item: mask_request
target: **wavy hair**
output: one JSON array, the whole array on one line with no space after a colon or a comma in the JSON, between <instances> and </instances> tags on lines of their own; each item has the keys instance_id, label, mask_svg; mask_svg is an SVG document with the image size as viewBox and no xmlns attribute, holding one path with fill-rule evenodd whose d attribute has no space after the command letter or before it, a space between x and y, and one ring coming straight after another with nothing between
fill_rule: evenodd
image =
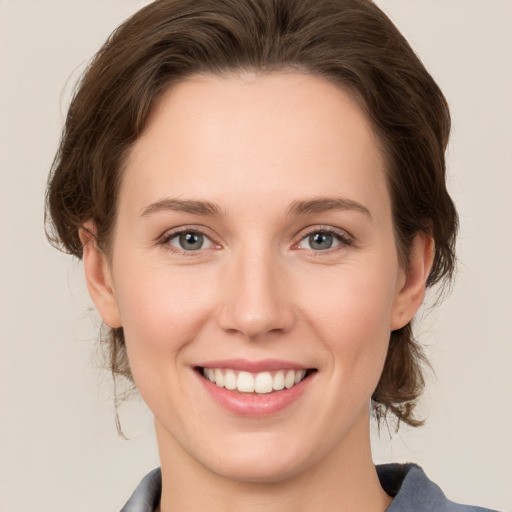
<instances>
[{"instance_id":1,"label":"wavy hair","mask_svg":"<svg viewBox=\"0 0 512 512\"><path fill-rule=\"evenodd\" d=\"M358 102L375 130L385 154L396 242L401 262L405 267L414 235L423 230L434 239L435 255L427 286L450 281L455 267L455 239L458 223L456 210L446 188L444 155L450 131L450 117L447 103L441 91L405 39L384 13L371 0L157 0L144 7L115 30L93 59L78 85L68 113L60 145L51 170L47 192L47 235L53 244L79 258L83 255L78 229L89 219L95 223L98 246L108 254L112 237L124 160L130 148L142 134L155 102L170 87L191 74L204 73L217 75L248 70L264 73L293 69L324 78L339 86ZM373 396L374 413L379 420L391 413L400 421L416 427L423 422L414 417L414 406L424 387L425 356L409 325L390 333L390 344L382 375ZM125 347L123 328L109 330L103 338L112 372L132 380Z\"/></svg>"}]
</instances>

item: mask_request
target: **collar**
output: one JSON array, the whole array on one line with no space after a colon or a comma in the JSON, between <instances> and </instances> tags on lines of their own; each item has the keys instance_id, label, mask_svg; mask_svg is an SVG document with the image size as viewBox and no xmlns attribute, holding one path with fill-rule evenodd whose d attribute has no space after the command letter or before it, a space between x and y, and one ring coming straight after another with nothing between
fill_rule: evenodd
<instances>
[{"instance_id":1,"label":"collar","mask_svg":"<svg viewBox=\"0 0 512 512\"><path fill-rule=\"evenodd\" d=\"M385 464L376 466L377 473L382 487L394 499L385 512L492 512L491 510L482 508L455 504L447 499L442 491L435 483L431 482L420 467L411 463L405 464ZM160 501L162 483L161 470L157 468L146 475L142 480L126 504L119 512L156 512Z\"/></svg>"}]
</instances>

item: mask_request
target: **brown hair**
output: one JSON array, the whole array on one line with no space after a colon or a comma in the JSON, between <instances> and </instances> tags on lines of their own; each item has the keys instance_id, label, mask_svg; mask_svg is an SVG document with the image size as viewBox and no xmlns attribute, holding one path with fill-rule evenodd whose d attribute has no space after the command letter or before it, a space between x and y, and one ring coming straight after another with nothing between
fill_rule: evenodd
<instances>
[{"instance_id":1,"label":"brown hair","mask_svg":"<svg viewBox=\"0 0 512 512\"><path fill-rule=\"evenodd\" d=\"M80 259L83 253L78 230L88 220L94 221L98 246L108 254L116 214L117 196L122 176L123 160L143 131L152 108L160 95L173 84L192 74L200 73L217 74L249 70L265 73L293 68L329 80L352 94L366 113L380 140L386 157L397 247L403 265L407 265L407 257L414 235L419 231L427 231L435 242L435 256L427 285L449 281L454 271L457 214L446 189L444 156L450 129L450 118L447 104L440 90L402 35L382 11L369 0L157 0L140 10L113 33L91 62L80 83L70 106L60 146L53 165L47 192L47 232L51 242ZM389 349L382 376L373 396L374 411L379 419L391 412L401 421L415 426L421 424L413 415L414 406L424 387L422 370L425 359L421 348L415 341L409 324L391 333ZM106 337L112 373L131 378L124 342L123 329L112 329Z\"/></svg>"}]
</instances>

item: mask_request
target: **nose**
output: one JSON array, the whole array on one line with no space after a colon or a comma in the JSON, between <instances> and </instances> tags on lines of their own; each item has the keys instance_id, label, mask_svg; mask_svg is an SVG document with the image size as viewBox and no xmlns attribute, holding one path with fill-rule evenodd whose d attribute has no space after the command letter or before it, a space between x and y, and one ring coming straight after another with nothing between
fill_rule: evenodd
<instances>
[{"instance_id":1,"label":"nose","mask_svg":"<svg viewBox=\"0 0 512 512\"><path fill-rule=\"evenodd\" d=\"M284 265L277 255L273 255L271 250L265 251L246 249L232 255L223 275L220 310L218 314L218 319L220 327L227 332L238 333L251 340L262 339L268 335L288 332L292 327L295 321L295 316L288 276Z\"/></svg>"}]
</instances>

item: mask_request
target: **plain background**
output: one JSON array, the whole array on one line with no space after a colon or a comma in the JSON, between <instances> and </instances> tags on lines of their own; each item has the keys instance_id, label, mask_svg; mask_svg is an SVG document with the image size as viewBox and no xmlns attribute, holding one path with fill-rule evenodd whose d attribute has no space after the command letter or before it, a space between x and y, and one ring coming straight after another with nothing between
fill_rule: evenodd
<instances>
[{"instance_id":1,"label":"plain background","mask_svg":"<svg viewBox=\"0 0 512 512\"><path fill-rule=\"evenodd\" d=\"M130 442L117 437L114 421L112 384L108 373L98 370L95 340L99 323L91 307L83 281L81 264L49 247L43 232L43 203L46 179L57 144L72 86L86 63L111 31L125 18L146 2L133 0L0 0L0 341L0 512L49 511L103 512L119 510L141 477L158 464L150 414L137 398L121 408L121 420ZM508 0L378 0L378 4L388 13L412 44L445 93L452 108L454 129L448 155L451 191L460 211L459 270L455 289L442 307L427 315L419 325L420 340L426 345L437 376L430 378L421 409L430 420L419 430L405 429L398 434L384 430L373 439L376 462L416 460L452 499L512 511L512 408L509 403L512 386L512 275L510 255L512 251L512 2Z\"/></svg>"}]
</instances>

